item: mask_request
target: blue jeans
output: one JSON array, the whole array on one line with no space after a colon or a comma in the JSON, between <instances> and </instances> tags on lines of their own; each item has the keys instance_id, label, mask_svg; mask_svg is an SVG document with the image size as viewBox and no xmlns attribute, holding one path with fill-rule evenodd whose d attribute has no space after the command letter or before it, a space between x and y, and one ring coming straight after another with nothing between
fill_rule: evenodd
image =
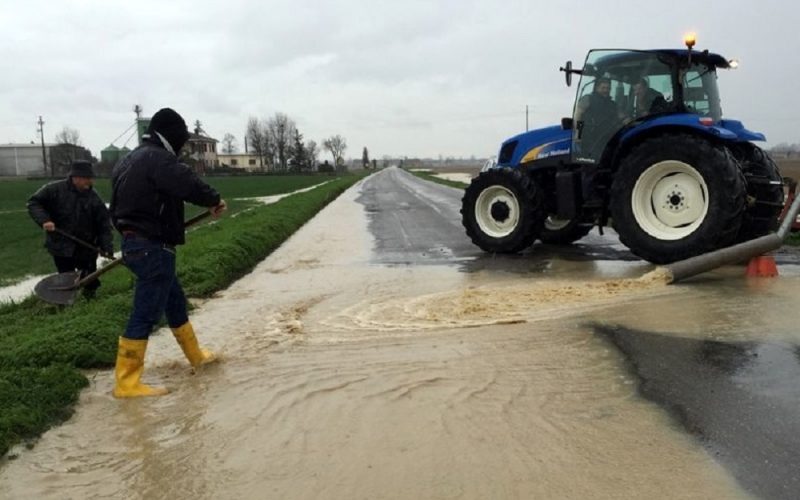
<instances>
[{"instance_id":1,"label":"blue jeans","mask_svg":"<svg viewBox=\"0 0 800 500\"><path fill-rule=\"evenodd\" d=\"M123 337L138 340L148 339L153 328L165 313L169 327L175 328L185 324L188 320L185 295L176 275L176 257L174 248L166 246L162 243L137 236L124 236L122 243L123 261L136 277L133 309L129 318Z\"/></svg>"}]
</instances>

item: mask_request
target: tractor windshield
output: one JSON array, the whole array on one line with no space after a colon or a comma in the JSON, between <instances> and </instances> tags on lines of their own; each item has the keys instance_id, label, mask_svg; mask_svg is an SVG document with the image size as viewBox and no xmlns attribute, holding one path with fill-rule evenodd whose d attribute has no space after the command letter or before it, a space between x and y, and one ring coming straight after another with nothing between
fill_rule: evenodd
<instances>
[{"instance_id":1,"label":"tractor windshield","mask_svg":"<svg viewBox=\"0 0 800 500\"><path fill-rule=\"evenodd\" d=\"M722 113L718 90L715 67L700 63L696 63L681 72L681 83L684 107L686 112L700 114L698 115L712 117L716 122L722 118Z\"/></svg>"},{"instance_id":2,"label":"tractor windshield","mask_svg":"<svg viewBox=\"0 0 800 500\"><path fill-rule=\"evenodd\" d=\"M674 86L672 64L657 52L611 50L597 50L589 52L583 68L573 115L573 161L584 163L595 163L600 160L608 142L625 125L648 116L673 110ZM687 78L692 78L687 71Z\"/></svg>"}]
</instances>

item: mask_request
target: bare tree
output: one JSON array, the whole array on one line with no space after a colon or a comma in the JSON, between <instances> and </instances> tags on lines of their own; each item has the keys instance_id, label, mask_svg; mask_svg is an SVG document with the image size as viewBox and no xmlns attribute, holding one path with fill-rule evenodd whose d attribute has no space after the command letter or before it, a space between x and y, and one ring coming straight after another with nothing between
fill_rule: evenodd
<instances>
[{"instance_id":1,"label":"bare tree","mask_svg":"<svg viewBox=\"0 0 800 500\"><path fill-rule=\"evenodd\" d=\"M258 156L261 169L263 170L264 166L264 162L266 139L266 135L261 122L256 117L250 117L248 120L246 132L246 140L250 145L253 152Z\"/></svg>"},{"instance_id":2,"label":"bare tree","mask_svg":"<svg viewBox=\"0 0 800 500\"><path fill-rule=\"evenodd\" d=\"M236 140L235 136L227 132L224 136L222 141L223 145L222 152L225 154L231 154L235 153L237 149L236 146Z\"/></svg>"},{"instance_id":3,"label":"bare tree","mask_svg":"<svg viewBox=\"0 0 800 500\"><path fill-rule=\"evenodd\" d=\"M334 161L334 165L338 167L339 165L343 164L343 156L347 146L346 141L344 138L337 134L323 141L323 147L331 153Z\"/></svg>"},{"instance_id":4,"label":"bare tree","mask_svg":"<svg viewBox=\"0 0 800 500\"><path fill-rule=\"evenodd\" d=\"M311 170L315 169L318 162L319 148L316 142L312 140L308 140L305 145L307 159L310 166Z\"/></svg>"},{"instance_id":5,"label":"bare tree","mask_svg":"<svg viewBox=\"0 0 800 500\"><path fill-rule=\"evenodd\" d=\"M277 113L267 121L267 129L272 148L277 160L277 165L281 171L286 171L288 167L288 163L292 140L295 134L296 126L293 120L283 113Z\"/></svg>"},{"instance_id":6,"label":"bare tree","mask_svg":"<svg viewBox=\"0 0 800 500\"><path fill-rule=\"evenodd\" d=\"M73 161L80 159L90 160L91 158L87 151L82 145L79 132L75 129L65 125L62 130L56 134L55 139L56 146L52 147L50 153L51 166L54 172L63 173L68 171Z\"/></svg>"},{"instance_id":7,"label":"bare tree","mask_svg":"<svg viewBox=\"0 0 800 500\"><path fill-rule=\"evenodd\" d=\"M55 139L56 144L66 144L76 146L80 146L82 145L79 132L75 129L68 126L64 126L60 132L56 134Z\"/></svg>"}]
</instances>

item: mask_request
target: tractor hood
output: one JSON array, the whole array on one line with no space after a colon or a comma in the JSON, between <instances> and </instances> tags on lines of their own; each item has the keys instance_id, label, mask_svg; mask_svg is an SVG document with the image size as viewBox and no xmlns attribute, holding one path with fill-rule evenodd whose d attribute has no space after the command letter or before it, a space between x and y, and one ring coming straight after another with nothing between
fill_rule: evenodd
<instances>
[{"instance_id":1,"label":"tractor hood","mask_svg":"<svg viewBox=\"0 0 800 500\"><path fill-rule=\"evenodd\" d=\"M538 160L560 156L566 156L570 155L571 130L566 130L560 126L552 126L523 133L506 140L502 145L498 157L498 166L516 166Z\"/></svg>"}]
</instances>

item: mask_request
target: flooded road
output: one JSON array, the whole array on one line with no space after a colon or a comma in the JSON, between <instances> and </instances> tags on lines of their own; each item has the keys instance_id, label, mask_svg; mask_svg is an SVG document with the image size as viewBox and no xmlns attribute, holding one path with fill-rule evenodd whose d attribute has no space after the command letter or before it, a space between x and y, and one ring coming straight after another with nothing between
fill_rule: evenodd
<instances>
[{"instance_id":1,"label":"flooded road","mask_svg":"<svg viewBox=\"0 0 800 500\"><path fill-rule=\"evenodd\" d=\"M73 419L45 434L32 450L13 450L17 456L0 467L0 498L536 498L790 498L792 466L797 463L796 428L796 391L786 382L798 372L790 347L800 343L793 315L800 278L795 266L781 266L781 279L746 281L740 269L726 269L674 286L639 278L653 267L634 258L612 237L593 234L567 251L538 247L521 256L486 256L471 244L460 227L460 192L391 169L375 174L336 200L251 273L214 298L199 303L191 318L201 341L220 353L223 362L192 375L168 330L154 335L148 354L144 380L167 385L174 392L162 398L118 401L111 398L112 372L93 372ZM767 458L773 466L749 467Z\"/></svg>"}]
</instances>

